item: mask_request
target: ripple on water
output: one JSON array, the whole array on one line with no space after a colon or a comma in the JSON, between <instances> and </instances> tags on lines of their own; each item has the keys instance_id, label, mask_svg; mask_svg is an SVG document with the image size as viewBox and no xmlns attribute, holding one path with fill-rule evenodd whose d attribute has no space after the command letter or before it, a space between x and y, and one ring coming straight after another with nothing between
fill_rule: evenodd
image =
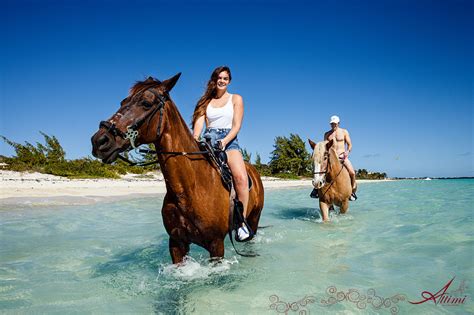
<instances>
[{"instance_id":1,"label":"ripple on water","mask_svg":"<svg viewBox=\"0 0 474 315\"><path fill-rule=\"evenodd\" d=\"M0 309L16 313L148 313L168 314L191 313L238 313L260 314L270 311L270 296L277 295L284 302L298 301L307 296L324 297L327 287L336 286L343 291L352 288L364 292L373 287L385 297L401 293L417 298L423 290L439 288L454 275L460 280L474 278L473 256L474 236L472 226L473 182L449 181L432 181L424 183L406 181L360 185L358 201L352 203L346 215L330 214L331 222L322 224L316 202L308 197L308 189L292 189L266 192L266 203L260 224L268 227L260 230L251 244L235 244L239 250L256 252L261 255L253 259L236 256L229 241L225 241L226 257L219 264L211 263L205 250L192 245L190 255L179 268L171 264L168 247L168 237L163 227L160 211L162 196L102 204L70 207L5 209L0 212ZM345 300L330 307L322 307L315 302L305 309L312 313L378 313L372 307L362 311ZM400 314L445 312L442 308L414 308L406 303L400 305ZM472 306L449 309L458 314L473 312ZM473 297L473 288L467 288L467 293ZM457 200L447 199L454 194Z\"/></svg>"}]
</instances>

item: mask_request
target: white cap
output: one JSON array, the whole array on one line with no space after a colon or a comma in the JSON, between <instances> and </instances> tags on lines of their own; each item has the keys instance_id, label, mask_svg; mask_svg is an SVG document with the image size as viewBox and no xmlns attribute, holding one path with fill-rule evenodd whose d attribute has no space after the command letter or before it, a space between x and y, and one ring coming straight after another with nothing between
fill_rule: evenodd
<instances>
[{"instance_id":1,"label":"white cap","mask_svg":"<svg viewBox=\"0 0 474 315\"><path fill-rule=\"evenodd\" d=\"M331 116L330 120L330 124L333 123L339 123L340 121L339 117L335 115L333 116Z\"/></svg>"}]
</instances>

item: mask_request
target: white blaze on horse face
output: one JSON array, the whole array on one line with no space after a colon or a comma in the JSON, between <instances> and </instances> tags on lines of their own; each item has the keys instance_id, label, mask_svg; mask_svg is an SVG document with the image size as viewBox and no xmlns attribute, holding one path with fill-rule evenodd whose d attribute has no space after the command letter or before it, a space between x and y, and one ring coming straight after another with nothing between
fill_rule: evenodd
<instances>
[{"instance_id":1,"label":"white blaze on horse face","mask_svg":"<svg viewBox=\"0 0 474 315\"><path fill-rule=\"evenodd\" d=\"M312 183L314 187L314 188L319 189L325 184L325 174L323 173L321 173L321 165L318 163L314 163L314 170Z\"/></svg>"},{"instance_id":2,"label":"white blaze on horse face","mask_svg":"<svg viewBox=\"0 0 474 315\"><path fill-rule=\"evenodd\" d=\"M110 123L114 123L115 125L115 119L117 118L119 121L123 115L123 114L117 112L117 113L114 114L109 120Z\"/></svg>"},{"instance_id":3,"label":"white blaze on horse face","mask_svg":"<svg viewBox=\"0 0 474 315\"><path fill-rule=\"evenodd\" d=\"M322 167L324 156L324 150L322 154L321 153L321 145L318 143L314 149L312 158L313 164L313 176L312 183L314 187L314 188L319 189L323 187L325 183L325 173L322 169Z\"/></svg>"},{"instance_id":4,"label":"white blaze on horse face","mask_svg":"<svg viewBox=\"0 0 474 315\"><path fill-rule=\"evenodd\" d=\"M322 187L324 182L324 179L323 174L320 174L321 166L319 163L314 163L314 170L312 183L314 187L314 188L318 189Z\"/></svg>"}]
</instances>

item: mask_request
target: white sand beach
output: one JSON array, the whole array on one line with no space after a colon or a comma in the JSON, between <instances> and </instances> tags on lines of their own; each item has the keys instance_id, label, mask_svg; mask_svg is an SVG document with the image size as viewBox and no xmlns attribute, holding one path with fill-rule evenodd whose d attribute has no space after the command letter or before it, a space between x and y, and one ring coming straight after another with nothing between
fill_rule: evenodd
<instances>
[{"instance_id":1,"label":"white sand beach","mask_svg":"<svg viewBox=\"0 0 474 315\"><path fill-rule=\"evenodd\" d=\"M73 179L45 174L25 172L19 172L0 170L0 204L15 204L20 203L47 204L51 203L58 204L80 204L91 203L103 200L115 200L149 195L166 193L166 186L161 172L152 172L140 175L132 174L123 175L121 179ZM262 179L265 189L281 189L295 187L307 187L309 191L312 187L311 180L286 180L270 177L263 177ZM360 183L365 181L357 181Z\"/></svg>"}]
</instances>

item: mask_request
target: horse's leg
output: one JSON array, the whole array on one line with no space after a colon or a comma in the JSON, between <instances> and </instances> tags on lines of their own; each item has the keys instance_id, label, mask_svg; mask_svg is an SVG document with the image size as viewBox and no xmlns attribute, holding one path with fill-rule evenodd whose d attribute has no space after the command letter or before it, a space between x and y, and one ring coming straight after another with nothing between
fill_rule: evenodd
<instances>
[{"instance_id":1,"label":"horse's leg","mask_svg":"<svg viewBox=\"0 0 474 315\"><path fill-rule=\"evenodd\" d=\"M177 264L181 263L189 251L189 244L184 242L175 240L171 238L169 240L169 248L170 254L172 258L173 264Z\"/></svg>"},{"instance_id":2,"label":"horse's leg","mask_svg":"<svg viewBox=\"0 0 474 315\"><path fill-rule=\"evenodd\" d=\"M319 205L322 217L323 222L328 222L329 220L329 214L328 216L329 209L329 205L321 201L320 200Z\"/></svg>"},{"instance_id":3,"label":"horse's leg","mask_svg":"<svg viewBox=\"0 0 474 315\"><path fill-rule=\"evenodd\" d=\"M341 214L345 214L347 211L349 207L349 203L347 199L343 201L340 208L340 212Z\"/></svg>"},{"instance_id":4,"label":"horse's leg","mask_svg":"<svg viewBox=\"0 0 474 315\"><path fill-rule=\"evenodd\" d=\"M212 240L207 249L209 251L211 260L215 260L217 261L224 257L224 241L221 239Z\"/></svg>"}]
</instances>

